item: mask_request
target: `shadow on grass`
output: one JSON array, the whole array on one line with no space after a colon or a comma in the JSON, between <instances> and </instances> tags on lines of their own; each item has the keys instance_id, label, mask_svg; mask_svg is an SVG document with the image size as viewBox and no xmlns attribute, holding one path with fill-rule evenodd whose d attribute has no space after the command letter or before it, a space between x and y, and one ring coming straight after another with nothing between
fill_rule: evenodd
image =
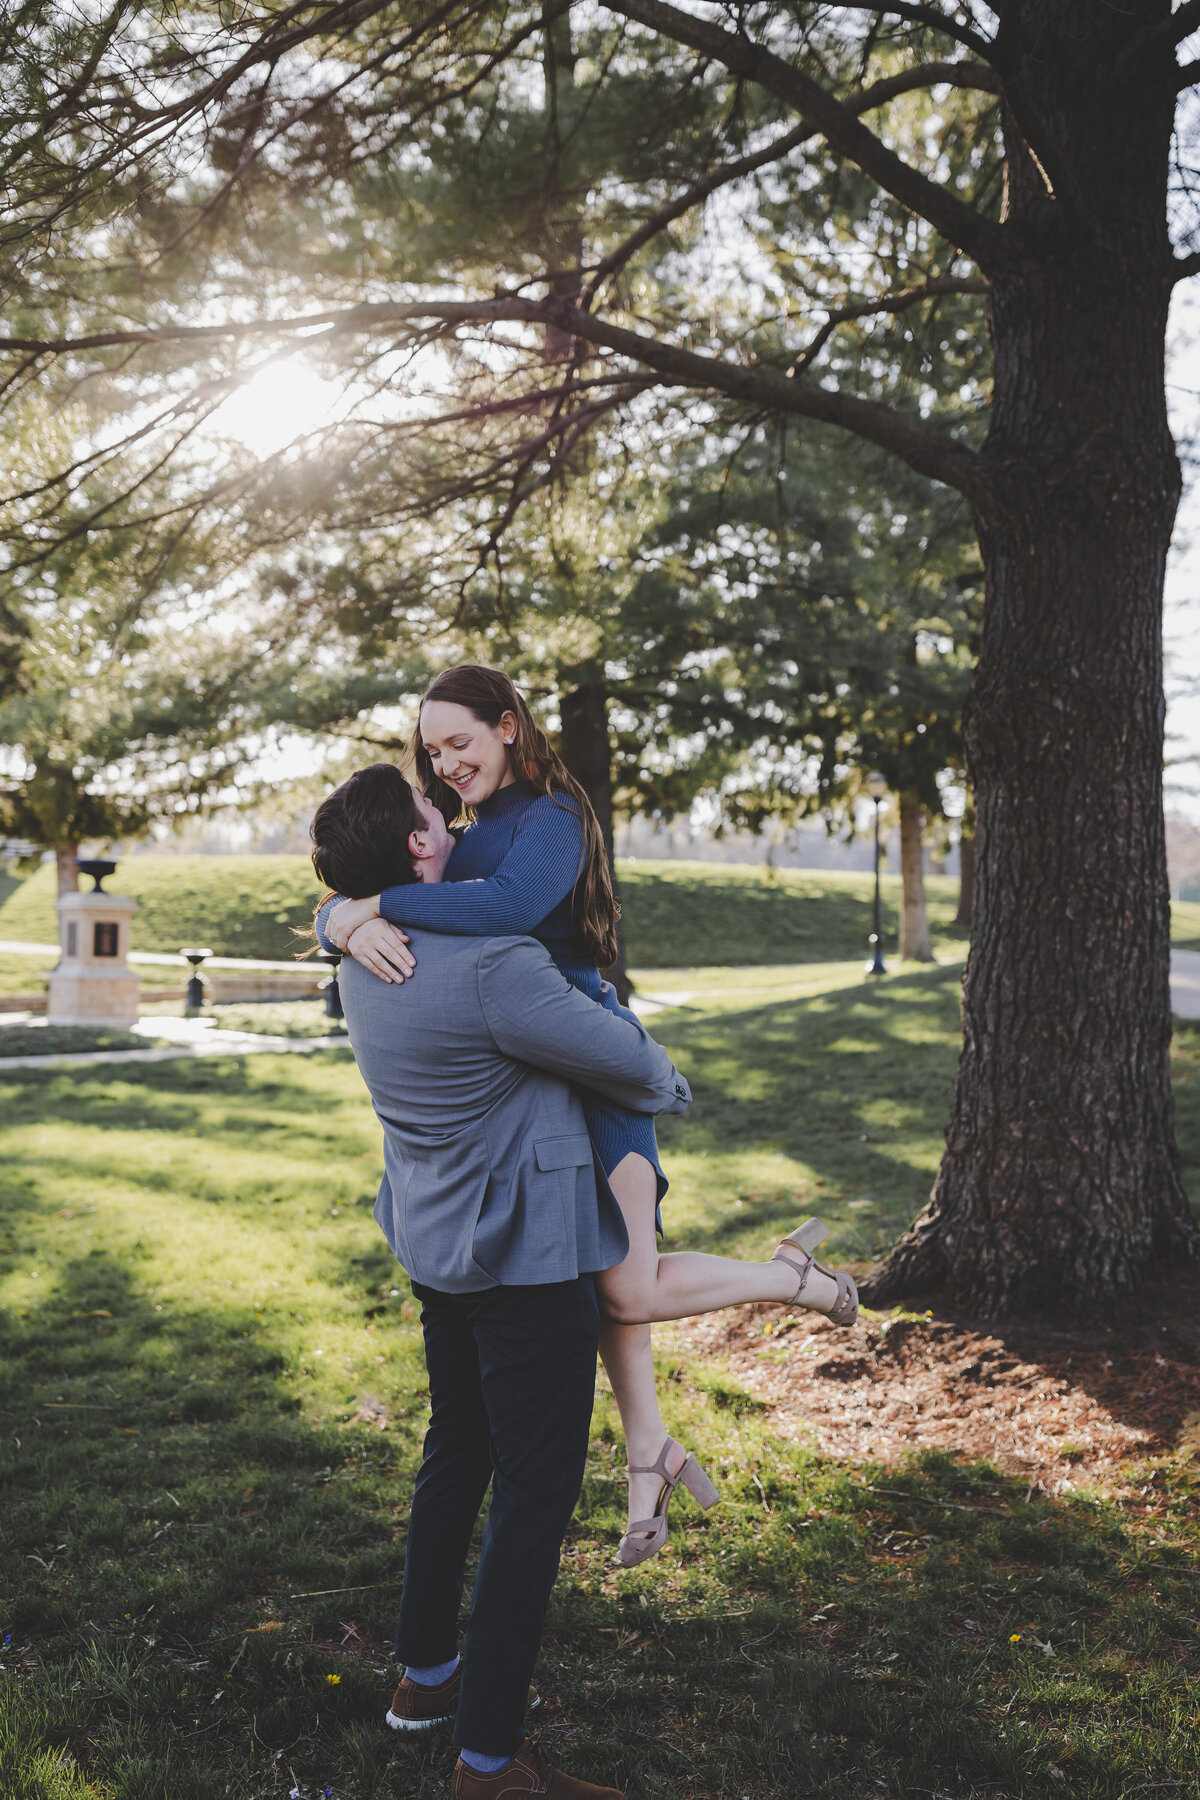
<instances>
[{"instance_id":1,"label":"shadow on grass","mask_svg":"<svg viewBox=\"0 0 1200 1800\"><path fill-rule=\"evenodd\" d=\"M884 1250L926 1201L947 1121L961 1034L959 1003L961 966L933 968L808 997L703 1017L672 1013L655 1017L654 1029L690 1079L695 1099L686 1120L659 1121L665 1156L674 1151L724 1156L771 1147L804 1164L828 1192L840 1255L869 1260ZM738 1211L708 1214L695 1237L696 1247L731 1248L741 1240L753 1244L755 1227L778 1224L777 1197L741 1193Z\"/></svg>"},{"instance_id":2,"label":"shadow on grass","mask_svg":"<svg viewBox=\"0 0 1200 1800\"><path fill-rule=\"evenodd\" d=\"M1029 1505L995 1473L928 1456L903 1475L845 1471L773 1440L763 1421L748 1423L700 1389L679 1394L692 1439L725 1471L725 1506L707 1522L681 1517L672 1550L639 1577L612 1575L615 1516L604 1420L553 1608L541 1672L547 1736L567 1763L626 1782L631 1796L709 1796L927 1792L931 1781L962 1795L1046 1793L1053 1767L1070 1767L1075 1792L1125 1796L1131 1779L1198 1776L1182 1660L1191 1655L1195 1576L1170 1546L1138 1547L1119 1520L1086 1503ZM241 1307L158 1309L130 1264L100 1253L68 1262L54 1294L3 1328L0 1417L6 1448L0 1491L11 1583L5 1602L7 1685L0 1692L0 1789L8 1800L71 1794L185 1800L278 1793L429 1796L446 1791L447 1739L399 1745L380 1723L390 1675L382 1647L402 1570L402 1505L418 1451L415 1431L383 1436L304 1416L282 1354ZM1145 1723L1135 1757L1115 1749L1111 1711L1119 1687L1121 1710Z\"/></svg>"},{"instance_id":3,"label":"shadow on grass","mask_svg":"<svg viewBox=\"0 0 1200 1800\"><path fill-rule=\"evenodd\" d=\"M204 1298L199 1277L170 1296L158 1270L162 1170L123 1170L124 1240L114 1223L88 1253L73 1219L45 1292L26 1282L0 1319L0 1513L4 1578L0 1699L0 1795L10 1800L255 1800L299 1790L304 1800L429 1800L448 1791L449 1740L398 1741L381 1724L392 1675L384 1650L402 1574L404 1510L423 1421L420 1377L397 1333L377 1343L410 1382L412 1407L381 1432L347 1420L344 1388L296 1345L315 1317L358 1331L389 1273L388 1326L408 1287L361 1213L340 1232L327 1204L338 1163L359 1154L361 1115L346 1073L262 1062L146 1071L138 1082L40 1077L15 1092L21 1131L45 1130L45 1149L4 1171L0 1250L36 1242L39 1278L48 1277L48 1180L132 1127L167 1150L194 1134L199 1173L181 1163L177 1234L212 1203L248 1262L269 1233L294 1257L295 1285L266 1312L236 1292ZM564 1555L539 1674L544 1735L567 1768L622 1784L632 1800L794 1800L795 1796L1081 1794L1106 1799L1199 1782L1190 1680L1197 1594L1186 1492L1165 1493L1143 1520L1084 1498L1034 1502L993 1471L926 1456L901 1473L841 1468L776 1435L768 1418L702 1371L663 1366L668 1420L719 1476L724 1504L706 1517L679 1510L669 1551L633 1575L613 1570L623 1465L610 1398L601 1397L584 1495ZM292 1163L312 1165L309 1210L276 1209L250 1162L245 1119L260 1111L269 1148L284 1117ZM726 1144L751 1131L697 1027L703 1129ZM886 1050L887 1018L838 1003L812 1028L823 1044L874 1019ZM791 1089L781 1049L748 1064L773 1109ZM830 1170L843 1104L827 1097ZM729 1023L750 1051L755 1021L739 1014ZM327 1284L305 1299L306 1271L319 1265ZM728 1104L723 1141L706 1107Z\"/></svg>"}]
</instances>

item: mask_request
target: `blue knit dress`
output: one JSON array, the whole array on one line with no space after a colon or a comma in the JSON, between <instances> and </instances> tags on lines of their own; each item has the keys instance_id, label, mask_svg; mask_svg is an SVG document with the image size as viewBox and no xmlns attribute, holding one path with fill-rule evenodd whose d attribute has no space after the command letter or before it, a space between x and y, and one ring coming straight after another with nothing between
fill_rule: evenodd
<instances>
[{"instance_id":1,"label":"blue knit dress","mask_svg":"<svg viewBox=\"0 0 1200 1800\"><path fill-rule=\"evenodd\" d=\"M380 896L380 916L395 924L466 936L533 936L544 944L569 983L615 1014L634 1020L635 1014L620 1005L611 986L602 980L597 964L583 956L575 944L571 894L584 863L584 833L577 805L568 796L537 794L519 783L511 783L477 806L475 820L459 837L440 884L415 883L388 888ZM607 1177L630 1151L645 1157L655 1169L659 1201L669 1186L659 1160L653 1120L580 1088L589 1134L600 1165Z\"/></svg>"}]
</instances>

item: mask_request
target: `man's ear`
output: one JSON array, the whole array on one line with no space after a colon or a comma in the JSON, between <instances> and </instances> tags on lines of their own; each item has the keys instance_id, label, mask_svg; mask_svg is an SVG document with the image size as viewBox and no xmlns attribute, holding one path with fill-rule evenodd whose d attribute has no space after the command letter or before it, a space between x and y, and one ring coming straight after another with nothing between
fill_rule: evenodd
<instances>
[{"instance_id":1,"label":"man's ear","mask_svg":"<svg viewBox=\"0 0 1200 1800\"><path fill-rule=\"evenodd\" d=\"M426 859L430 854L428 838L425 832L415 828L409 835L407 845L410 855L415 859Z\"/></svg>"}]
</instances>

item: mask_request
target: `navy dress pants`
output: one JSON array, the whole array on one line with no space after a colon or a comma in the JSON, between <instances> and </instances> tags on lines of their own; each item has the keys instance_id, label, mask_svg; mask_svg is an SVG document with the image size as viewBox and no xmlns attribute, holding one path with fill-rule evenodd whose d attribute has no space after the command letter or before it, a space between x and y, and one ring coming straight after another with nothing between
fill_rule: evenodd
<instances>
[{"instance_id":1,"label":"navy dress pants","mask_svg":"<svg viewBox=\"0 0 1200 1800\"><path fill-rule=\"evenodd\" d=\"M528 1692L565 1532L582 1485L595 1387L599 1313L590 1275L565 1283L492 1289L452 1296L414 1283L421 1307L432 1414L412 1501L395 1654L414 1668L448 1662L457 1652L457 1624L471 1535L489 1482L493 1485L462 1658L462 1680L455 1730L457 1743L483 1755L510 1756L522 1743Z\"/></svg>"}]
</instances>

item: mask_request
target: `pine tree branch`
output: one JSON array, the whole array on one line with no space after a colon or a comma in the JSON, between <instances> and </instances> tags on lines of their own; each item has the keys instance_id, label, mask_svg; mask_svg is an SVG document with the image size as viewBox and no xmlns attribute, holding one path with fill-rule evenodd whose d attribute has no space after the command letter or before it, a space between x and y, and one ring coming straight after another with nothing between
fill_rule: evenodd
<instances>
[{"instance_id":1,"label":"pine tree branch","mask_svg":"<svg viewBox=\"0 0 1200 1800\"><path fill-rule=\"evenodd\" d=\"M845 103L856 113L868 111L894 97L910 91L946 84L960 89L984 91L999 95L1003 92L1003 83L999 72L988 64L963 58L944 62L925 63L876 82Z\"/></svg>"},{"instance_id":2,"label":"pine tree branch","mask_svg":"<svg viewBox=\"0 0 1200 1800\"><path fill-rule=\"evenodd\" d=\"M634 233L599 262L596 266L587 285L587 293L593 296L600 284L626 265L635 254L669 225L687 214L718 190L784 157L814 134L807 124L803 123L757 151L719 166L647 217Z\"/></svg>"},{"instance_id":3,"label":"pine tree branch","mask_svg":"<svg viewBox=\"0 0 1200 1800\"><path fill-rule=\"evenodd\" d=\"M1185 0L1184 4L1174 10L1168 19L1145 34L1146 38L1153 37L1159 41L1177 45L1200 28L1200 0Z\"/></svg>"},{"instance_id":4,"label":"pine tree branch","mask_svg":"<svg viewBox=\"0 0 1200 1800\"><path fill-rule=\"evenodd\" d=\"M1178 7L1166 18L1136 34L1118 58L1114 73L1120 77L1126 77L1149 56L1174 48L1200 29L1200 0L1185 0L1184 4Z\"/></svg>"},{"instance_id":5,"label":"pine tree branch","mask_svg":"<svg viewBox=\"0 0 1200 1800\"><path fill-rule=\"evenodd\" d=\"M987 272L1009 260L1012 254L1006 232L951 192L905 162L860 122L853 104L837 99L815 80L770 50L661 0L606 0L609 9L679 44L686 45L722 64L731 73L756 83L794 107L826 140L832 148L857 166L904 207L925 220L950 243L972 257Z\"/></svg>"},{"instance_id":6,"label":"pine tree branch","mask_svg":"<svg viewBox=\"0 0 1200 1800\"><path fill-rule=\"evenodd\" d=\"M436 325L448 332L463 326L515 323L546 327L631 360L684 388L718 394L767 409L838 425L896 455L919 472L959 490L977 507L989 504L993 488L982 457L946 433L880 403L804 381L765 365L739 364L700 354L632 331L551 297L540 302L505 294L486 301L428 301L366 304L349 309L274 320L98 333L78 339L43 340L0 338L0 348L62 355L110 347L244 339L326 327L331 338L403 324Z\"/></svg>"},{"instance_id":7,"label":"pine tree branch","mask_svg":"<svg viewBox=\"0 0 1200 1800\"><path fill-rule=\"evenodd\" d=\"M841 324L881 313L901 314L924 299L947 295L985 295L990 291L988 282L981 278L935 277L913 288L872 300L852 303L832 311L795 365L796 373L810 367L827 341Z\"/></svg>"},{"instance_id":8,"label":"pine tree branch","mask_svg":"<svg viewBox=\"0 0 1200 1800\"><path fill-rule=\"evenodd\" d=\"M904 2L881 6L870 4L870 0L852 0L841 9L875 13L881 18L898 17L901 21L930 29L947 36L984 57L988 55L992 47L988 40L969 28L948 19L931 6Z\"/></svg>"},{"instance_id":9,"label":"pine tree branch","mask_svg":"<svg viewBox=\"0 0 1200 1800\"><path fill-rule=\"evenodd\" d=\"M588 289L592 292L612 274L621 268L649 241L719 189L778 160L818 133L805 122L757 151L715 168L685 191L649 216L633 235L601 261L594 270ZM854 103L855 111L865 112L902 93L947 82L957 86L999 91L999 78L988 68L963 62L930 65L881 81L858 97Z\"/></svg>"},{"instance_id":10,"label":"pine tree branch","mask_svg":"<svg viewBox=\"0 0 1200 1800\"><path fill-rule=\"evenodd\" d=\"M593 295L601 283L627 264L635 254L670 224L682 217L721 188L782 158L818 132L804 122L757 151L717 167L649 216L637 230L595 267L586 290ZM868 111L903 93L943 83L998 93L1002 90L998 75L983 65L957 61L943 64L931 64L882 80L864 91L851 103L857 112Z\"/></svg>"},{"instance_id":11,"label":"pine tree branch","mask_svg":"<svg viewBox=\"0 0 1200 1800\"><path fill-rule=\"evenodd\" d=\"M794 378L770 367L736 364L661 342L552 301L532 304L531 310L541 319L549 314L559 330L626 357L696 390L718 392L734 399L843 427L895 454L919 472L956 488L973 501L987 502L991 488L979 455L942 431L884 405Z\"/></svg>"}]
</instances>

